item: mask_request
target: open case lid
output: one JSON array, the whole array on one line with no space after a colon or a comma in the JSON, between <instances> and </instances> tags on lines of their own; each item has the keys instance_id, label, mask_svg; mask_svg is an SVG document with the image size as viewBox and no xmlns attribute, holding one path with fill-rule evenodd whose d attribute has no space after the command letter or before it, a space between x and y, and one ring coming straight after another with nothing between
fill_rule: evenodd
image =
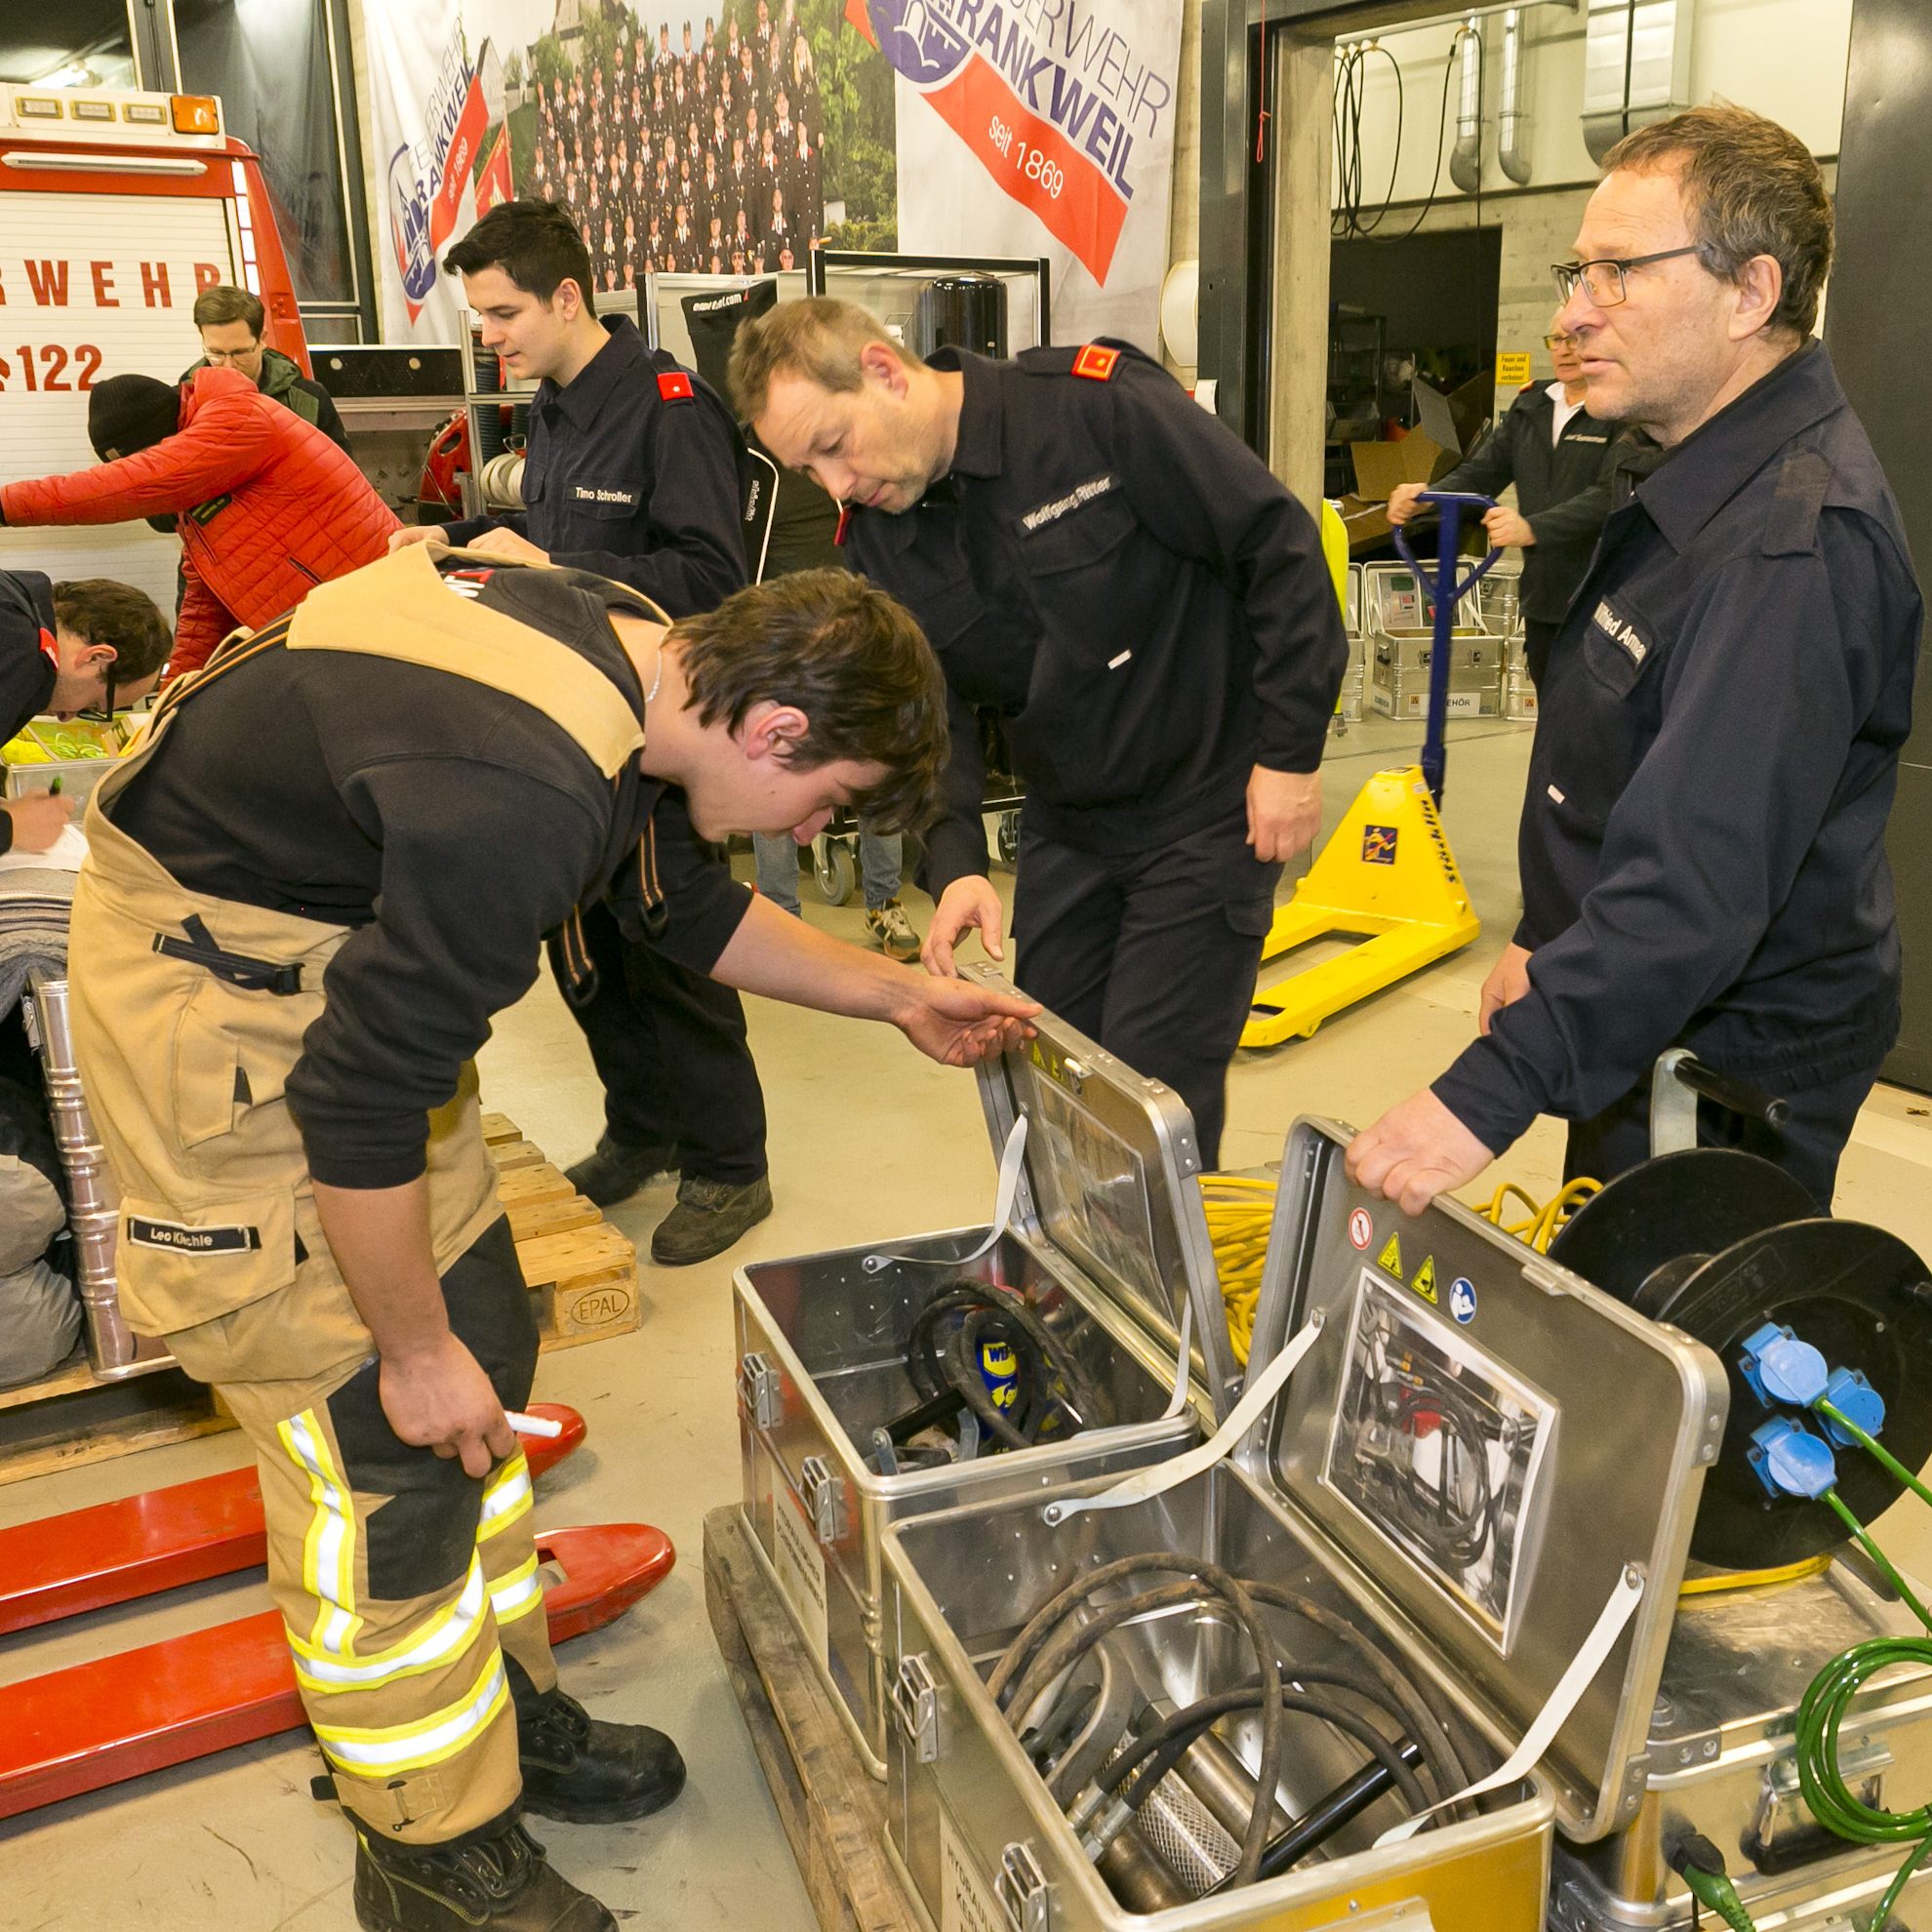
<instances>
[{"instance_id":1,"label":"open case lid","mask_svg":"<svg viewBox=\"0 0 1932 1932\"><path fill-rule=\"evenodd\" d=\"M1241 1465L1321 1531L1326 1553L1424 1666L1509 1749L1522 1739L1590 1637L1622 1579L1641 1577L1634 1611L1540 1759L1565 1834L1587 1843L1626 1823L1642 1799L1644 1751L1704 1478L1722 1437L1728 1389L1718 1357L1677 1331L1649 1321L1445 1196L1415 1219L1349 1182L1342 1160L1349 1130L1305 1118L1289 1136L1256 1321L1251 1375L1318 1315L1321 1334L1242 1449Z\"/></svg>"},{"instance_id":2,"label":"open case lid","mask_svg":"<svg viewBox=\"0 0 1932 1932\"><path fill-rule=\"evenodd\" d=\"M1011 1224L1080 1275L1174 1359L1179 1351L1183 1310L1191 1304L1191 1375L1210 1395L1216 1417L1227 1414L1235 1371L1199 1187L1200 1161L1191 1114L1171 1088L1141 1075L1066 1023L1044 1012L1032 1024L1036 1036L978 1069L978 1080L996 1157L1005 1147L1016 1119L1025 1116L1028 1129ZM990 988L1013 990L992 967L980 964L963 968L964 976Z\"/></svg>"}]
</instances>

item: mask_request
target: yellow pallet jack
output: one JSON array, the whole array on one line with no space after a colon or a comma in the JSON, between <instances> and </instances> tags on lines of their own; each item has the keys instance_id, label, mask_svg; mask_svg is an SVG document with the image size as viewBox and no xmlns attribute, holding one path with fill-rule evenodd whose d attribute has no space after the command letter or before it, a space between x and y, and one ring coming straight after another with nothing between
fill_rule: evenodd
<instances>
[{"instance_id":1,"label":"yellow pallet jack","mask_svg":"<svg viewBox=\"0 0 1932 1932\"><path fill-rule=\"evenodd\" d=\"M1272 1047L1292 1037L1309 1037L1327 1018L1474 941L1480 930L1438 813L1446 770L1446 712L1455 607L1503 553L1499 546L1459 577L1459 544L1464 516L1493 508L1492 499L1472 493L1425 492L1419 501L1440 511L1438 554L1431 582L1397 529L1394 544L1433 603L1429 699L1421 764L1376 772L1365 785L1287 904L1279 907L1262 949L1265 963L1322 938L1353 937L1363 942L1338 957L1259 985L1239 1044L1247 1048Z\"/></svg>"}]
</instances>

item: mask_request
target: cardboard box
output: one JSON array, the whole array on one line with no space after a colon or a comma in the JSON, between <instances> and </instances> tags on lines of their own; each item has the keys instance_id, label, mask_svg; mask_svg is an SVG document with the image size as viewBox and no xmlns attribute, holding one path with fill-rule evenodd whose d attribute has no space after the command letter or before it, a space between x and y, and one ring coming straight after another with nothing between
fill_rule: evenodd
<instances>
[{"instance_id":1,"label":"cardboard box","mask_svg":"<svg viewBox=\"0 0 1932 1932\"><path fill-rule=\"evenodd\" d=\"M1456 457L1427 435L1415 431L1396 441L1352 443L1350 448L1356 483L1355 494L1366 502L1386 503L1396 487L1404 483L1427 484L1446 473L1456 463Z\"/></svg>"}]
</instances>

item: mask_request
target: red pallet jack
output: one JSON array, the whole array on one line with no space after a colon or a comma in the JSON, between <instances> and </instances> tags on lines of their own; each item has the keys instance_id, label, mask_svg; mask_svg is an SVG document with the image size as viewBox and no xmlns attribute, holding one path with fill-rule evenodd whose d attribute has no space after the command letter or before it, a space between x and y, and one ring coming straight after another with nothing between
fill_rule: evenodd
<instances>
[{"instance_id":1,"label":"red pallet jack","mask_svg":"<svg viewBox=\"0 0 1932 1932\"><path fill-rule=\"evenodd\" d=\"M271 1610L0 1688L0 1819L303 1725L280 1614ZM0 1531L0 1635L263 1564L265 1545L260 1490L250 1468ZM676 1552L661 1531L644 1525L615 1524L539 1532L536 1541L546 1578L545 1611L553 1643L604 1627L637 1602L671 1570ZM578 1412L558 1405L533 1405L533 1413L562 1425L560 1437L530 1437L523 1446L534 1476L553 1467L582 1443L586 1429Z\"/></svg>"}]
</instances>

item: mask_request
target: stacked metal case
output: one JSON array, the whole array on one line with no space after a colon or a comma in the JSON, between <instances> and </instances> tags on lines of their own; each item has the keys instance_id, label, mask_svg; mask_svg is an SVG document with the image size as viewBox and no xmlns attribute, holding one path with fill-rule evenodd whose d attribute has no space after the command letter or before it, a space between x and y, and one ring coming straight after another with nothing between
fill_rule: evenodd
<instances>
[{"instance_id":1,"label":"stacked metal case","mask_svg":"<svg viewBox=\"0 0 1932 1932\"><path fill-rule=\"evenodd\" d=\"M1197 1814L1218 1787L1255 1793L1256 1718L1221 1719L1207 1785L1192 1779L1141 1843L1182 1892L1156 1891L1167 1924L1308 1932L1323 1926L1430 1927L1435 1932L1533 1932L1544 1923L1554 1822L1580 1847L1631 1827L1644 1808L1646 1741L1703 1478L1721 1439L1727 1397L1724 1370L1710 1349L1639 1316L1452 1203L1411 1221L1346 1180L1341 1131L1305 1120L1290 1135L1248 1372L1256 1382L1292 1349L1307 1349L1228 1459L1203 1469L1170 1465L1176 1485L1118 1507L1084 1508L1113 1483L1089 1477L1043 1495L984 1500L894 1526L885 1539L885 1640L897 1695L887 1755L890 1849L930 1925L1035 1932L1132 1927L1141 1918L1096 1863L1096 1812L1070 1820L1020 1738L986 1678L1043 1601L1107 1565L1177 1555L1311 1603L1328 1628L1371 1640L1412 1685L1447 1702L1469 1772L1498 1782L1482 1807L1451 1811L1405 1840L1387 1837L1408 1807L1385 1794L1335 1830L1318 1855L1252 1884L1228 1886ZM1231 1690L1254 1659L1228 1622L1174 1601L1112 1631L1115 1688L1154 1716ZM1450 1417L1481 1417L1473 1522L1450 1537L1424 1493L1446 1467ZM1361 1755L1299 1730L1276 1799L1300 1823ZM1339 1668L1333 1643L1276 1625L1284 1676L1313 1686Z\"/></svg>"},{"instance_id":2,"label":"stacked metal case","mask_svg":"<svg viewBox=\"0 0 1932 1932\"><path fill-rule=\"evenodd\" d=\"M24 1010L29 1039L39 1053L47 1088L54 1137L67 1184L69 1220L76 1257L76 1283L82 1300L88 1350L94 1373L100 1381L120 1380L171 1365L174 1359L163 1344L132 1332L119 1308L116 1267L119 1198L86 1103L74 1058L68 1013L68 987L65 979L38 972L31 975Z\"/></svg>"},{"instance_id":3,"label":"stacked metal case","mask_svg":"<svg viewBox=\"0 0 1932 1932\"><path fill-rule=\"evenodd\" d=\"M1378 715L1420 720L1427 714L1432 648L1432 600L1405 564L1372 564L1362 567L1362 623L1369 666L1370 706ZM1451 665L1447 705L1449 716L1496 716L1501 712L1504 635L1491 627L1479 605L1471 612L1461 606L1451 641Z\"/></svg>"},{"instance_id":4,"label":"stacked metal case","mask_svg":"<svg viewBox=\"0 0 1932 1932\"><path fill-rule=\"evenodd\" d=\"M1904 1607L1838 1561L1825 1574L1774 1587L1685 1596L1680 1605L1643 1750L1632 1765L1639 1809L1615 1833L1591 1844L1558 1843L1550 1923L1560 1932L1687 1932L1698 1917L1682 1878L1669 1864L1669 1852L1690 1831L1700 1832L1725 1854L1742 1901L1758 1925L1782 1932L1852 1932L1869 1924L1872 1909L1911 1850L1910 1840L1858 1846L1816 1823L1800 1791L1793 1732L1796 1709L1810 1683L1830 1661L1858 1643L1923 1632ZM1839 1734L1838 1764L1845 1783L1866 1805L1903 1809L1920 1802L1932 1785L1932 1669L1901 1662L1861 1693ZM1915 1873L1889 1923L1890 1932L1931 1924L1932 1872Z\"/></svg>"},{"instance_id":5,"label":"stacked metal case","mask_svg":"<svg viewBox=\"0 0 1932 1932\"><path fill-rule=\"evenodd\" d=\"M1346 723L1360 721L1364 714L1366 673L1365 664L1366 653L1362 626L1363 566L1351 563L1347 569L1344 616L1348 648L1347 666L1336 704L1336 715Z\"/></svg>"},{"instance_id":6,"label":"stacked metal case","mask_svg":"<svg viewBox=\"0 0 1932 1932\"><path fill-rule=\"evenodd\" d=\"M745 1266L734 1276L745 1515L771 1573L874 1776L883 1775L888 1700L880 1636L881 1538L892 1521L976 1500L1032 1494L1081 1475L1125 1471L1184 1450L1226 1406L1233 1366L1197 1181L1199 1163L1190 1116L1172 1091L1136 1073L1072 1028L1042 1015L1034 1038L978 1074L994 1151L1006 1149L1024 1121L1024 1153L1006 1225L918 1233L806 1257ZM919 1401L906 1363L914 1321L936 1295L960 1278L1017 1289L1079 1367L1098 1406L1079 1432L1026 1448L886 1475L872 1460L875 1431ZM1190 1376L1177 1367L1185 1328Z\"/></svg>"}]
</instances>

